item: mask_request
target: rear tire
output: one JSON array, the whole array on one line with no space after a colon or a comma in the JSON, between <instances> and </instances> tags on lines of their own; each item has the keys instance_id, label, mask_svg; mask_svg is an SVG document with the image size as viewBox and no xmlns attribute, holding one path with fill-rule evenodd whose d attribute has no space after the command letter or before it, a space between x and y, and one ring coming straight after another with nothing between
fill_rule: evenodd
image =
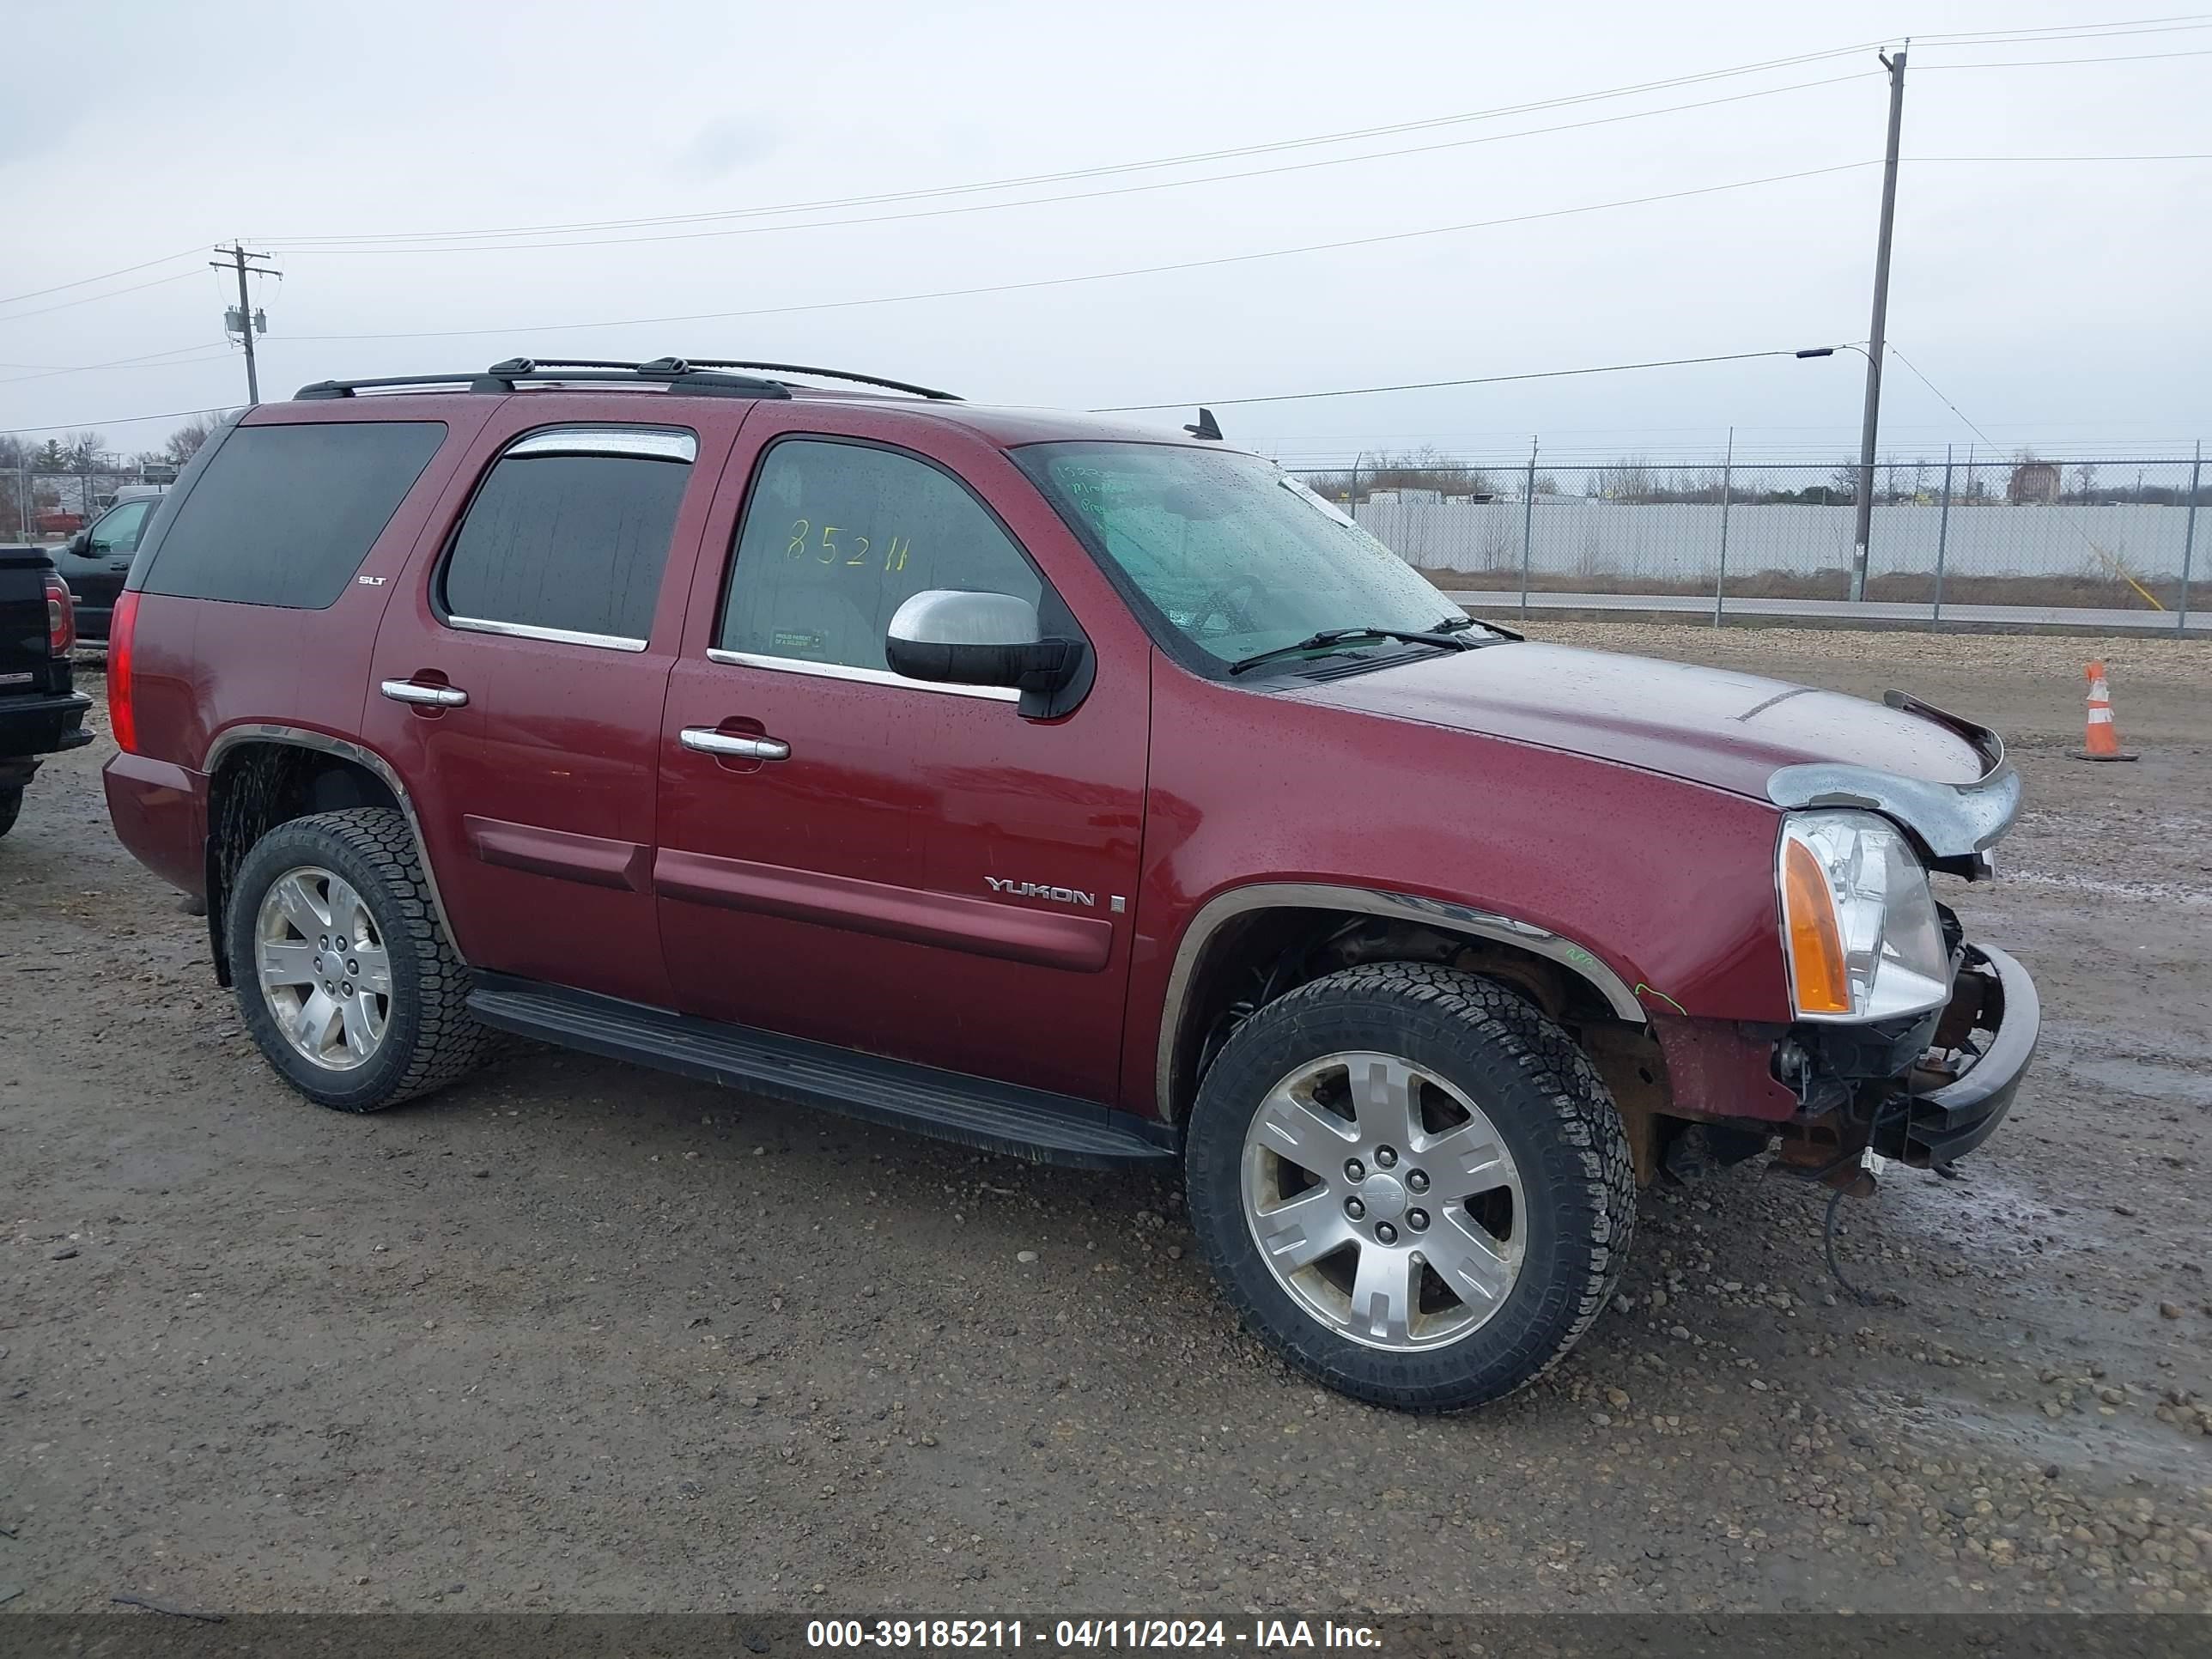
<instances>
[{"instance_id":1,"label":"rear tire","mask_svg":"<svg viewBox=\"0 0 2212 1659\"><path fill-rule=\"evenodd\" d=\"M435 913L409 825L400 811L362 806L289 821L264 834L242 862L228 894L223 927L232 977L245 1024L271 1066L299 1092L324 1107L358 1113L383 1109L455 1082L486 1056L490 1034L467 1012L468 978Z\"/></svg>"},{"instance_id":2,"label":"rear tire","mask_svg":"<svg viewBox=\"0 0 2212 1659\"><path fill-rule=\"evenodd\" d=\"M25 794L25 789L22 785L0 789L0 836L4 836L14 827L19 817Z\"/></svg>"},{"instance_id":3,"label":"rear tire","mask_svg":"<svg viewBox=\"0 0 2212 1659\"><path fill-rule=\"evenodd\" d=\"M1415 1411L1463 1410L1515 1391L1558 1363L1592 1324L1613 1291L1632 1236L1636 1205L1632 1160L1618 1111L1602 1081L1565 1030L1498 983L1432 964L1377 963L1325 976L1265 1006L1237 1028L1204 1079L1190 1118L1186 1164L1190 1210L1199 1243L1247 1325L1291 1363L1333 1389L1373 1403Z\"/></svg>"}]
</instances>

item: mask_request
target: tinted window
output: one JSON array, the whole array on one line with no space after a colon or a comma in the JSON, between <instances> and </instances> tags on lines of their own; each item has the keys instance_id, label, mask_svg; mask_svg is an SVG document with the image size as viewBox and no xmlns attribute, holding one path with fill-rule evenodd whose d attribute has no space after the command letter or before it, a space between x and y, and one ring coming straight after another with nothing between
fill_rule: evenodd
<instances>
[{"instance_id":1,"label":"tinted window","mask_svg":"<svg viewBox=\"0 0 2212 1659\"><path fill-rule=\"evenodd\" d=\"M939 588L1010 593L1036 604L1042 583L1015 543L959 482L932 465L894 452L846 443L793 440L772 447L754 487L730 577L719 642L725 650L886 671L884 644L889 622L900 604L918 591Z\"/></svg>"},{"instance_id":2,"label":"tinted window","mask_svg":"<svg viewBox=\"0 0 2212 1659\"><path fill-rule=\"evenodd\" d=\"M229 434L181 501L154 553L143 587L154 593L298 608L325 609L337 599L444 439L443 422L375 422L239 428Z\"/></svg>"},{"instance_id":3,"label":"tinted window","mask_svg":"<svg viewBox=\"0 0 2212 1659\"><path fill-rule=\"evenodd\" d=\"M450 617L553 629L638 641L647 639L678 510L692 469L687 460L630 454L510 452L495 464L476 494L449 556L441 586L444 605Z\"/></svg>"}]
</instances>

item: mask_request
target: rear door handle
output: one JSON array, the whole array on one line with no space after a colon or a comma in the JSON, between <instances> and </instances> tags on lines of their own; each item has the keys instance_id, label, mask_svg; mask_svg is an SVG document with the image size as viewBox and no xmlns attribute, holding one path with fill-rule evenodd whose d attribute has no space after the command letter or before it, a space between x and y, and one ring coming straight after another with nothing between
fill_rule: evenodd
<instances>
[{"instance_id":1,"label":"rear door handle","mask_svg":"<svg viewBox=\"0 0 2212 1659\"><path fill-rule=\"evenodd\" d=\"M466 706L470 700L465 691L455 686L427 684L407 679L387 679L380 683L380 690L385 697L397 702L445 708L454 708Z\"/></svg>"},{"instance_id":2,"label":"rear door handle","mask_svg":"<svg viewBox=\"0 0 2212 1659\"><path fill-rule=\"evenodd\" d=\"M711 727L684 727L680 733L680 741L686 749L718 757L767 761L782 761L790 757L789 744L773 738L731 734Z\"/></svg>"}]
</instances>

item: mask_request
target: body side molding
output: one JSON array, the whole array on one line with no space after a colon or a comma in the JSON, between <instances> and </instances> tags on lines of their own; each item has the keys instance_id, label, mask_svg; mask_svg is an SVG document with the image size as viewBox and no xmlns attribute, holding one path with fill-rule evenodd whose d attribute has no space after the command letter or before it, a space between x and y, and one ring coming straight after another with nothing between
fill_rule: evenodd
<instances>
[{"instance_id":1,"label":"body side molding","mask_svg":"<svg viewBox=\"0 0 2212 1659\"><path fill-rule=\"evenodd\" d=\"M478 859L485 863L588 885L641 893L650 892L650 849L642 844L563 831L475 815L463 817L463 829Z\"/></svg>"},{"instance_id":2,"label":"body side molding","mask_svg":"<svg viewBox=\"0 0 2212 1659\"><path fill-rule=\"evenodd\" d=\"M804 921L816 925L1074 972L1096 973L1108 966L1115 930L1106 919L805 871L663 847L653 858L653 887L662 897Z\"/></svg>"}]
</instances>

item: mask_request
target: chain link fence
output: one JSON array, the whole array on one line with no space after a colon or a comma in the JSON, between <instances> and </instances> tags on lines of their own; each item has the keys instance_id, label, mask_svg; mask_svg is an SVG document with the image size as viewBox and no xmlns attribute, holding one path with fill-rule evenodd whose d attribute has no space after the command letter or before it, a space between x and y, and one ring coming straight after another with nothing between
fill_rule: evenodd
<instances>
[{"instance_id":1,"label":"chain link fence","mask_svg":"<svg viewBox=\"0 0 2212 1659\"><path fill-rule=\"evenodd\" d=\"M1557 606L1575 595L1650 596L1667 608L1772 611L1809 604L1813 615L1850 597L1858 483L1856 465L1749 460L1557 465L1537 460L1511 468L1419 465L1300 473L1310 488L1351 510L1362 526L1447 589ZM2144 624L2185 626L2193 585L2199 626L2206 623L2206 541L2212 541L2212 477L2197 459L1996 460L1938 457L1885 460L1876 467L1864 599L1876 605L1988 621L1983 608L2142 612Z\"/></svg>"},{"instance_id":2,"label":"chain link fence","mask_svg":"<svg viewBox=\"0 0 2212 1659\"><path fill-rule=\"evenodd\" d=\"M32 542L67 536L99 516L126 486L173 483L177 469L173 466L102 467L88 470L55 471L0 466L0 539Z\"/></svg>"}]
</instances>

